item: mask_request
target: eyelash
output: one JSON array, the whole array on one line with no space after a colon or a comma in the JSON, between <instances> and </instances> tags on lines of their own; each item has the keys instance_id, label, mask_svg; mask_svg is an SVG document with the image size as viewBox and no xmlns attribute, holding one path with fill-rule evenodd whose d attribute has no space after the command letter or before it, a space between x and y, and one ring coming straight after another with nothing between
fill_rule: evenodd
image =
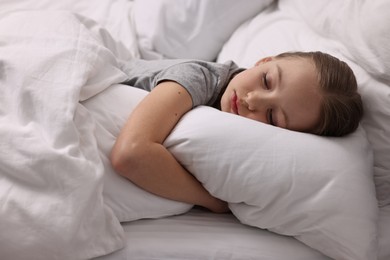
<instances>
[{"instance_id":1,"label":"eyelash","mask_svg":"<svg viewBox=\"0 0 390 260\"><path fill-rule=\"evenodd\" d=\"M275 126L275 124L273 118L273 111L272 109L268 109L267 112L267 120L271 125ZM268 91L270 88L270 87L267 80L267 73L263 73L263 84Z\"/></svg>"},{"instance_id":2,"label":"eyelash","mask_svg":"<svg viewBox=\"0 0 390 260\"><path fill-rule=\"evenodd\" d=\"M267 77L267 73L263 73L263 83L266 89L269 90L270 88L268 84Z\"/></svg>"},{"instance_id":3,"label":"eyelash","mask_svg":"<svg viewBox=\"0 0 390 260\"><path fill-rule=\"evenodd\" d=\"M275 126L275 124L273 120L273 111L272 109L268 109L267 112L267 120L269 123L270 124L274 126Z\"/></svg>"}]
</instances>

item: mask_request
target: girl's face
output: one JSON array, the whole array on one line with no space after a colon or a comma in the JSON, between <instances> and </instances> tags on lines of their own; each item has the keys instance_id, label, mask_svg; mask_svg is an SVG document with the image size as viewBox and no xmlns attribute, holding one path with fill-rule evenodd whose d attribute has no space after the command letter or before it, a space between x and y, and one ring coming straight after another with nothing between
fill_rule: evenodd
<instances>
[{"instance_id":1,"label":"girl's face","mask_svg":"<svg viewBox=\"0 0 390 260\"><path fill-rule=\"evenodd\" d=\"M309 132L314 129L320 117L321 97L316 68L314 64L310 60L302 58L276 58L270 57L261 60L253 67L238 74L230 81L221 99L221 110L265 123L292 130L305 132Z\"/></svg>"}]
</instances>

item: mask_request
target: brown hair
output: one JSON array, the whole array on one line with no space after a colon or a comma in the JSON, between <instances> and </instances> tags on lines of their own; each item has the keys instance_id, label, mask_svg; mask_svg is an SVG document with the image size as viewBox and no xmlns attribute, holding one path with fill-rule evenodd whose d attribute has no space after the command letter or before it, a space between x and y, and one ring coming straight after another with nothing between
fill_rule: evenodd
<instances>
[{"instance_id":1,"label":"brown hair","mask_svg":"<svg viewBox=\"0 0 390 260\"><path fill-rule=\"evenodd\" d=\"M311 59L314 63L318 72L319 84L322 91L322 105L320 119L317 126L311 133L326 136L342 136L350 133L356 130L363 115L363 106L361 97L357 90L357 84L355 76L350 67L344 62L328 54L320 52L288 52L277 55L276 58L294 58L294 57Z\"/></svg>"}]
</instances>

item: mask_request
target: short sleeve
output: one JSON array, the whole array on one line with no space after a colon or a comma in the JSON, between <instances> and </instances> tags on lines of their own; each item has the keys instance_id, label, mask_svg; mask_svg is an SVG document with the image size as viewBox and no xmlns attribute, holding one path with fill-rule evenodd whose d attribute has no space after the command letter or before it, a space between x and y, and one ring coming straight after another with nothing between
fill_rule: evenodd
<instances>
[{"instance_id":1,"label":"short sleeve","mask_svg":"<svg viewBox=\"0 0 390 260\"><path fill-rule=\"evenodd\" d=\"M233 71L237 70L239 68L232 62L227 62L223 64L209 62L195 61L186 61L188 62L177 63L163 70L158 74L156 75L154 84L156 85L163 81L169 80L174 81L180 84L188 91L192 98L193 103L193 107L201 105L212 105L217 99L219 94L228 83Z\"/></svg>"}]
</instances>

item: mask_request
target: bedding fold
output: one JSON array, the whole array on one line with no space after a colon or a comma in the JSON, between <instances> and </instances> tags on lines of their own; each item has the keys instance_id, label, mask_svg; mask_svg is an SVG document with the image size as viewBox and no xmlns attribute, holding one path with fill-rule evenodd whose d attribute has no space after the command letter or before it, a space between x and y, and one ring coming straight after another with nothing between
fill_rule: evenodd
<instances>
[{"instance_id":1,"label":"bedding fold","mask_svg":"<svg viewBox=\"0 0 390 260\"><path fill-rule=\"evenodd\" d=\"M79 101L87 99L99 93L113 84L124 80L127 76L122 70L123 62L115 54L115 43L104 29L99 27L92 21L68 12L52 11L14 12L0 19L0 104L0 148L0 250L2 259L87 259L106 254L123 247L123 229L110 208L105 205L102 194L104 168L98 152L96 139L91 133L96 125L88 111Z\"/></svg>"}]
</instances>

